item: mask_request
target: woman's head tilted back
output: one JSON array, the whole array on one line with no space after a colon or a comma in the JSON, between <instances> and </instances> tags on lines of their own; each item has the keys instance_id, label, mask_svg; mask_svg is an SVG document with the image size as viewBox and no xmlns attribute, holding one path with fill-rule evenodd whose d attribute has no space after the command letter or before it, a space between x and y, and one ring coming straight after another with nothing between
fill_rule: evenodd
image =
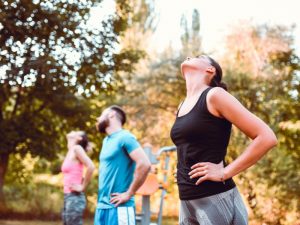
<instances>
[{"instance_id":1,"label":"woman's head tilted back","mask_svg":"<svg viewBox=\"0 0 300 225\"><path fill-rule=\"evenodd\" d=\"M222 69L218 62L217 62L212 58L206 55L203 55L192 58L188 57L181 65L181 71L184 78L186 79L186 76L191 76L195 75L193 79L198 79L199 76L204 75L207 83L207 85L214 87L221 87L226 90L227 90L226 84L222 82L222 76L223 74Z\"/></svg>"},{"instance_id":2,"label":"woman's head tilted back","mask_svg":"<svg viewBox=\"0 0 300 225\"><path fill-rule=\"evenodd\" d=\"M86 151L88 150L89 143L88 138L85 132L83 131L71 131L71 132L67 134L67 137L68 141L73 143L79 145Z\"/></svg>"}]
</instances>

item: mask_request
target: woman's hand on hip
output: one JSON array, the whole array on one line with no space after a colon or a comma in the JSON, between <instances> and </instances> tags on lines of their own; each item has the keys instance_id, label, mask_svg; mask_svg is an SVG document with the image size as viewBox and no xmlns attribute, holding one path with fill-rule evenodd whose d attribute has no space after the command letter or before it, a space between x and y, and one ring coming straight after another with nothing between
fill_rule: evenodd
<instances>
[{"instance_id":1,"label":"woman's hand on hip","mask_svg":"<svg viewBox=\"0 0 300 225\"><path fill-rule=\"evenodd\" d=\"M219 162L221 163L216 164L208 162L204 162L198 163L192 166L191 169L193 169L189 172L188 176L189 175L191 179L200 177L199 178L196 183L196 185L198 185L202 182L206 180L216 181L220 182L223 181L224 172L224 168L223 161Z\"/></svg>"},{"instance_id":2,"label":"woman's hand on hip","mask_svg":"<svg viewBox=\"0 0 300 225\"><path fill-rule=\"evenodd\" d=\"M84 191L84 186L81 184L73 184L70 188L72 192L80 192Z\"/></svg>"}]
</instances>

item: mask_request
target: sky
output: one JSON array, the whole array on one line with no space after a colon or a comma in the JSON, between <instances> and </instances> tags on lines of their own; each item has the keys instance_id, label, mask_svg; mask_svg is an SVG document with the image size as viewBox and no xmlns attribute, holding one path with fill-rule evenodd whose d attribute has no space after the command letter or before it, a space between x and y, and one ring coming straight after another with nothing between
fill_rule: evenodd
<instances>
[{"instance_id":1,"label":"sky","mask_svg":"<svg viewBox=\"0 0 300 225\"><path fill-rule=\"evenodd\" d=\"M273 25L277 24L284 25L288 25L296 24L296 29L294 30L295 42L295 47L300 57L300 0L154 0L156 10L159 16L159 22L155 33L152 38L150 47L160 52L171 43L174 48L180 48L180 36L181 32L180 21L182 15L185 14L187 18L191 18L193 9L197 9L200 14L200 33L202 40L202 47L205 52L214 55L222 52L224 38L230 31L231 27L239 21L244 20L250 20L254 24L266 24ZM114 13L115 8L115 4L113 0L103 0L99 6L91 9L91 18L89 22L90 27L99 26L99 14L102 21L107 16ZM5 69L3 66L0 70L0 76L4 74Z\"/></svg>"},{"instance_id":2,"label":"sky","mask_svg":"<svg viewBox=\"0 0 300 225\"><path fill-rule=\"evenodd\" d=\"M296 28L294 32L295 38L295 46L297 49L297 53L300 54L300 0L213 0L156 0L156 7L160 17L158 26L155 34L152 40L153 47L157 49L162 49L170 43L176 48L180 46L180 23L181 15L184 14L189 18L191 15L194 8L198 10L200 14L200 34L202 38L203 49L208 52L220 51L224 38L229 31L231 26L242 20L249 20L255 24L262 24L266 23L272 25L278 24L285 25L290 25L295 24Z\"/></svg>"},{"instance_id":3,"label":"sky","mask_svg":"<svg viewBox=\"0 0 300 225\"><path fill-rule=\"evenodd\" d=\"M250 21L255 25L263 24L276 25L297 25L294 31L295 41L295 47L300 56L300 0L154 0L157 13L159 16L159 22L155 33L151 41L150 47L160 52L170 44L175 48L180 48L180 33L181 35L180 19L184 13L189 20L192 16L193 9L197 9L200 14L200 33L202 40L202 47L206 53L222 52L224 38L230 31L232 26L236 24L240 21ZM105 15L113 13L115 8L114 1L110 0L103 0L101 4L96 8L92 10L91 14L90 26L99 25L99 14L104 19Z\"/></svg>"}]
</instances>

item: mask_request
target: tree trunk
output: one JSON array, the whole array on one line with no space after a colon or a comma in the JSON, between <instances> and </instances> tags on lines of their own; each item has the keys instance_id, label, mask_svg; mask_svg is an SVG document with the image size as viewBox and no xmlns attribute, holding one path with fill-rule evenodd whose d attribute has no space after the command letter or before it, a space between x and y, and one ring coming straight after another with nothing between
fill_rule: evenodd
<instances>
[{"instance_id":1,"label":"tree trunk","mask_svg":"<svg viewBox=\"0 0 300 225\"><path fill-rule=\"evenodd\" d=\"M5 199L3 191L4 184L4 180L8 165L9 159L9 153L0 153L0 209L6 208Z\"/></svg>"}]
</instances>

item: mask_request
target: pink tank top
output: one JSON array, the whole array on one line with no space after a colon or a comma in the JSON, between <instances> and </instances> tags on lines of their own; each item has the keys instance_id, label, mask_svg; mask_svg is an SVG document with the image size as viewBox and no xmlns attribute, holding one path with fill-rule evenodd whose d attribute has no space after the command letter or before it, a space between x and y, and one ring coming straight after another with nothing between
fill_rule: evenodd
<instances>
[{"instance_id":1,"label":"pink tank top","mask_svg":"<svg viewBox=\"0 0 300 225\"><path fill-rule=\"evenodd\" d=\"M70 187L75 184L80 184L82 183L83 169L83 164L78 162L74 162L70 160L66 159L65 159L62 165L61 170L64 176L63 177L64 189L64 193L71 193L71 191Z\"/></svg>"}]
</instances>

